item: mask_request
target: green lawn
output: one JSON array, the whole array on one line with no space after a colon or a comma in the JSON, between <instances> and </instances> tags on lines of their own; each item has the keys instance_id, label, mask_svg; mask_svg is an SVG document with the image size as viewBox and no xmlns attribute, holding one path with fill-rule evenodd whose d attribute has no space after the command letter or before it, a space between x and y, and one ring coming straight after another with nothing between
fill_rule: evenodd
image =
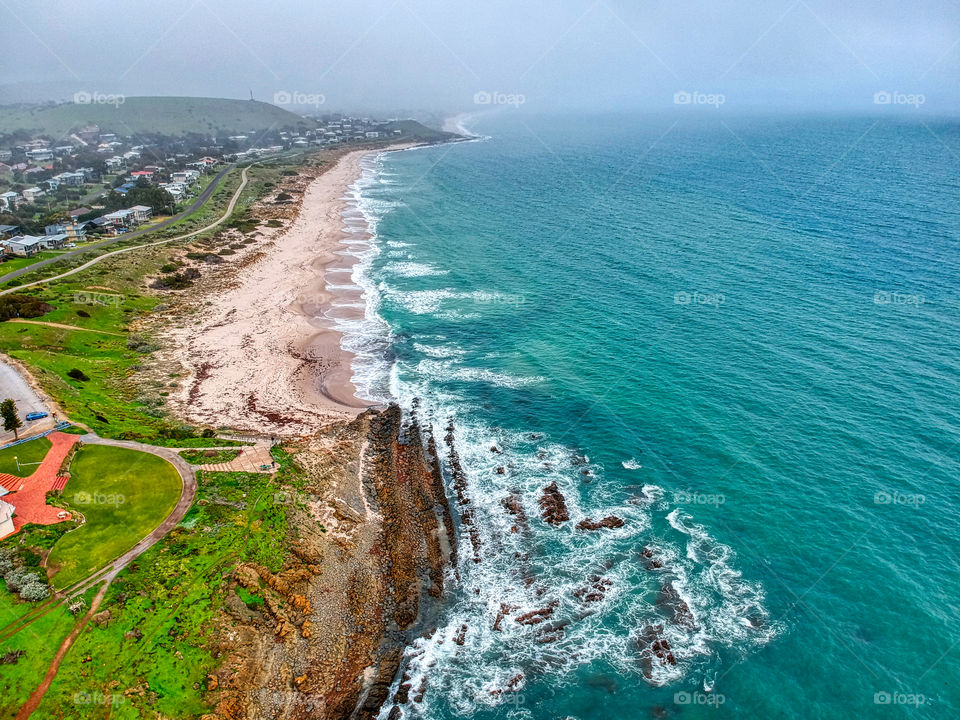
<instances>
[{"instance_id":1,"label":"green lawn","mask_svg":"<svg viewBox=\"0 0 960 720\"><path fill-rule=\"evenodd\" d=\"M146 453L117 447L89 445L78 450L70 466L71 477L63 496L68 507L82 512L87 521L76 530L62 537L54 546L48 559L48 570L54 572L52 581L57 588L64 588L84 578L125 552L159 525L174 508L179 498L182 486L180 476L171 464L159 457Z\"/></svg>"},{"instance_id":2,"label":"green lawn","mask_svg":"<svg viewBox=\"0 0 960 720\"><path fill-rule=\"evenodd\" d=\"M0 720L12 720L20 707L42 679L60 644L73 628L76 619L62 606L55 608L5 641L0 643L0 657L18 651L23 653L15 663L3 665L0 674Z\"/></svg>"},{"instance_id":3,"label":"green lawn","mask_svg":"<svg viewBox=\"0 0 960 720\"><path fill-rule=\"evenodd\" d=\"M201 472L196 502L180 525L116 577L100 609L110 611L110 622L104 625L89 624L66 657L34 717L67 720L134 720L142 718L196 719L212 711L206 692L207 677L218 666L217 627L224 616L222 609L233 591L231 575L238 563L254 563L278 572L289 555L286 507L274 502L274 494L283 488L273 477L262 474ZM78 691L108 695L130 688L145 688L146 692L132 692L118 705L77 705L72 699ZM244 592L239 599L252 605L262 604L262 596Z\"/></svg>"},{"instance_id":4,"label":"green lawn","mask_svg":"<svg viewBox=\"0 0 960 720\"><path fill-rule=\"evenodd\" d=\"M185 450L178 453L182 458L193 465L214 464L229 462L235 459L239 454L239 450L225 449L219 450L211 449L206 450Z\"/></svg>"},{"instance_id":5,"label":"green lawn","mask_svg":"<svg viewBox=\"0 0 960 720\"><path fill-rule=\"evenodd\" d=\"M7 260L0 264L0 275L5 275L38 262L49 258L56 257L62 253L62 251L42 251L31 257L18 257Z\"/></svg>"},{"instance_id":6,"label":"green lawn","mask_svg":"<svg viewBox=\"0 0 960 720\"><path fill-rule=\"evenodd\" d=\"M21 444L0 451L0 472L14 475L18 477L26 477L32 474L38 467L37 463L41 462L53 444L48 438L44 437ZM15 457L19 460L20 468L18 468Z\"/></svg>"}]
</instances>

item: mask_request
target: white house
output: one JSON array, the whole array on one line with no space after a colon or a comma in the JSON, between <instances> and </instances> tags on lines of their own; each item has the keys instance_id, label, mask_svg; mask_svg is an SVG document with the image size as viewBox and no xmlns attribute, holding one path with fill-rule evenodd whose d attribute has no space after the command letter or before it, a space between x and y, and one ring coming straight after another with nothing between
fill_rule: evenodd
<instances>
[{"instance_id":1,"label":"white house","mask_svg":"<svg viewBox=\"0 0 960 720\"><path fill-rule=\"evenodd\" d=\"M22 194L24 198L27 202L35 202L39 198L44 196L45 192L40 188L36 186L24 190Z\"/></svg>"},{"instance_id":2,"label":"white house","mask_svg":"<svg viewBox=\"0 0 960 720\"><path fill-rule=\"evenodd\" d=\"M22 197L18 192L11 191L0 194L0 207L11 210L16 208L17 205L22 201Z\"/></svg>"},{"instance_id":3,"label":"white house","mask_svg":"<svg viewBox=\"0 0 960 720\"><path fill-rule=\"evenodd\" d=\"M0 499L0 538L5 537L15 531L13 520L13 516L15 512L15 508L12 504Z\"/></svg>"},{"instance_id":4,"label":"white house","mask_svg":"<svg viewBox=\"0 0 960 720\"><path fill-rule=\"evenodd\" d=\"M9 239L6 244L10 254L21 257L30 257L36 254L40 249L43 238L25 235L23 236L17 236Z\"/></svg>"},{"instance_id":5,"label":"white house","mask_svg":"<svg viewBox=\"0 0 960 720\"><path fill-rule=\"evenodd\" d=\"M118 228L123 228L128 227L135 223L135 219L133 211L129 209L122 209L114 212L105 214L103 218L111 222L112 226Z\"/></svg>"},{"instance_id":6,"label":"white house","mask_svg":"<svg viewBox=\"0 0 960 720\"><path fill-rule=\"evenodd\" d=\"M130 208L133 213L134 222L138 224L146 222L153 216L153 209L148 206L138 205Z\"/></svg>"},{"instance_id":7,"label":"white house","mask_svg":"<svg viewBox=\"0 0 960 720\"><path fill-rule=\"evenodd\" d=\"M53 152L47 148L39 148L26 151L26 156L35 162L41 162L51 160L54 158Z\"/></svg>"},{"instance_id":8,"label":"white house","mask_svg":"<svg viewBox=\"0 0 960 720\"><path fill-rule=\"evenodd\" d=\"M43 250L60 249L67 243L69 236L65 233L61 233L59 234L49 234L38 238L39 240L38 247Z\"/></svg>"}]
</instances>

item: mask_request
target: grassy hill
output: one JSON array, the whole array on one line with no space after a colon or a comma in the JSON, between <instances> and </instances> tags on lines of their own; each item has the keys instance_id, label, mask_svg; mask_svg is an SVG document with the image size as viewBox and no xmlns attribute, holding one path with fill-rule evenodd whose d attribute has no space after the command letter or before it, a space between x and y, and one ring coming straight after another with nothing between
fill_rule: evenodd
<instances>
[{"instance_id":1,"label":"grassy hill","mask_svg":"<svg viewBox=\"0 0 960 720\"><path fill-rule=\"evenodd\" d=\"M63 138L71 131L90 124L99 125L101 132L113 132L119 135L158 133L169 135L180 135L192 132L208 135L218 135L256 130L314 127L314 122L276 106L259 101L187 97L127 97L119 104L97 103L81 104L72 102L51 106L27 107L8 107L0 109L0 133L26 130L56 138Z\"/></svg>"}]
</instances>

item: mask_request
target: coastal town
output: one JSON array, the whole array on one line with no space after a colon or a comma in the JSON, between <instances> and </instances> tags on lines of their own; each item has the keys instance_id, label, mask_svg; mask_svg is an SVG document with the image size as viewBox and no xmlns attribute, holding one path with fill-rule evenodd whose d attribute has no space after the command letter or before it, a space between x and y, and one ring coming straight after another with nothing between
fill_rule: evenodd
<instances>
[{"instance_id":1,"label":"coastal town","mask_svg":"<svg viewBox=\"0 0 960 720\"><path fill-rule=\"evenodd\" d=\"M101 238L117 236L143 226L156 216L171 215L196 197L214 173L227 164L243 162L284 153L382 141L404 135L397 118L386 120L337 115L322 119L312 129L271 131L255 130L218 137L153 137L149 140L135 136L102 131L97 125L82 126L58 141L46 136L26 137L26 133L0 134L0 260L33 257L43 252L72 249ZM150 202L125 204L127 197L148 197Z\"/></svg>"}]
</instances>

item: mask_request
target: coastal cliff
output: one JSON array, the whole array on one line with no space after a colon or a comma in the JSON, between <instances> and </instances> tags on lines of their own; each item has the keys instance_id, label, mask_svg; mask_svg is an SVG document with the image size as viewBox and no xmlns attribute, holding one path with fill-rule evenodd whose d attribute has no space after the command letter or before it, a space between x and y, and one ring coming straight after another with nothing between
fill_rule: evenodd
<instances>
[{"instance_id":1,"label":"coastal cliff","mask_svg":"<svg viewBox=\"0 0 960 720\"><path fill-rule=\"evenodd\" d=\"M431 451L434 439L424 436L414 415L405 418L397 405L379 411L369 410L350 422L337 424L313 437L287 444L291 462L278 477L289 489L273 499L284 506L288 528L288 556L278 573L250 562L236 566L228 579L232 590L217 627L214 651L220 662L217 671L207 678L208 698L216 710L205 719L374 718L388 694L410 634L429 628L430 606L444 596L445 576L455 556L455 538L440 473Z\"/></svg>"}]
</instances>

